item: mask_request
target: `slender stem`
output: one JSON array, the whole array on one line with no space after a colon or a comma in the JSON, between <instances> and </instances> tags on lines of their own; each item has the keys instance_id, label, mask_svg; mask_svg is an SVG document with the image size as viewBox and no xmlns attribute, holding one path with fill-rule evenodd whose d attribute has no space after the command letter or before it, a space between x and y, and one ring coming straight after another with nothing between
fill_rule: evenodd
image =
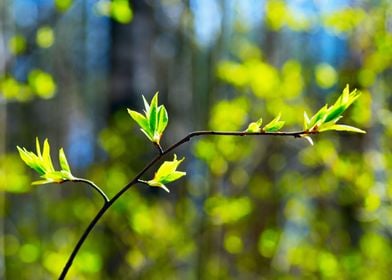
<instances>
[{"instance_id":1,"label":"slender stem","mask_svg":"<svg viewBox=\"0 0 392 280\"><path fill-rule=\"evenodd\" d=\"M156 146L161 156L163 154L163 150L160 144L155 142L153 144Z\"/></svg>"},{"instance_id":2,"label":"slender stem","mask_svg":"<svg viewBox=\"0 0 392 280\"><path fill-rule=\"evenodd\" d=\"M241 131L243 132L229 131L196 131L190 133L186 136L164 150L159 146L160 150L160 154L155 157L126 185L112 198L108 199L104 192L92 182L88 180L78 178L71 181L76 182L80 182L87 183L100 193L106 202L87 227L78 241L65 265L59 278L59 280L64 280L79 250L88 236L102 216L111 206L118 199L132 186L137 183L145 183L145 181L140 179L152 166L164 156L181 145L191 140L191 138L201 136L215 135L224 136L282 136L299 138L305 135L316 134L317 132L302 131L292 132L249 132Z\"/></svg>"},{"instance_id":3,"label":"slender stem","mask_svg":"<svg viewBox=\"0 0 392 280\"><path fill-rule=\"evenodd\" d=\"M75 246L68 260L63 269L61 274L58 279L61 280L65 279L66 276L69 270L72 265L73 261L77 254L79 250L88 236L89 234L103 215L110 206L112 204L109 202L110 203L105 203L103 206L90 223L85 230Z\"/></svg>"},{"instance_id":4,"label":"slender stem","mask_svg":"<svg viewBox=\"0 0 392 280\"><path fill-rule=\"evenodd\" d=\"M101 195L104 200L105 204L109 202L109 199L103 190L100 188L93 182L89 180L81 178L76 178L72 180L69 181L74 182L80 182L85 183L92 187Z\"/></svg>"}]
</instances>

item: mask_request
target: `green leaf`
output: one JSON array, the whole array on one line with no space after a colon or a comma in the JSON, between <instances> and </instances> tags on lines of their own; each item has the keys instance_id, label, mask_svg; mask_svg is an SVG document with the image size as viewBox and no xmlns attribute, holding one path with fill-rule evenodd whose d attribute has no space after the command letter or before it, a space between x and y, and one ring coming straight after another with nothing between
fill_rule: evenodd
<instances>
[{"instance_id":1,"label":"green leaf","mask_svg":"<svg viewBox=\"0 0 392 280\"><path fill-rule=\"evenodd\" d=\"M150 129L148 121L145 116L135 111L128 109L127 110L129 114L132 118L140 127L146 131L149 131Z\"/></svg>"},{"instance_id":2,"label":"green leaf","mask_svg":"<svg viewBox=\"0 0 392 280\"><path fill-rule=\"evenodd\" d=\"M354 89L354 90L350 92L349 87L349 85L347 84L343 91L341 96L340 96L336 102L338 104L342 105L346 105L346 109L362 94L356 90L358 89Z\"/></svg>"},{"instance_id":3,"label":"green leaf","mask_svg":"<svg viewBox=\"0 0 392 280\"><path fill-rule=\"evenodd\" d=\"M28 151L24 148L17 146L21 159L31 168L37 172L44 180L41 180L33 182L34 185L50 183L60 183L66 180L70 180L75 179L71 173L70 168L63 150L62 147L59 151L59 159L62 170L56 171L53 166L52 160L50 154L50 146L48 140L49 139L45 139L42 151L42 155L38 137L36 143L37 154Z\"/></svg>"},{"instance_id":4,"label":"green leaf","mask_svg":"<svg viewBox=\"0 0 392 280\"><path fill-rule=\"evenodd\" d=\"M63 181L64 179L64 177L61 171L52 171L54 172L49 172L45 174L42 176L41 177L46 179L51 180L54 182L58 182L58 183Z\"/></svg>"},{"instance_id":5,"label":"green leaf","mask_svg":"<svg viewBox=\"0 0 392 280\"><path fill-rule=\"evenodd\" d=\"M260 132L260 126L256 123L258 122L251 122L248 126L246 130L244 131L254 133Z\"/></svg>"},{"instance_id":6,"label":"green leaf","mask_svg":"<svg viewBox=\"0 0 392 280\"><path fill-rule=\"evenodd\" d=\"M150 135L149 131L145 131L145 130L141 128L140 130L143 132L150 141L154 142L153 139L153 135Z\"/></svg>"},{"instance_id":7,"label":"green leaf","mask_svg":"<svg viewBox=\"0 0 392 280\"><path fill-rule=\"evenodd\" d=\"M163 177L168 175L176 171L176 170L179 165L185 158L180 159L182 160L177 160L177 156L175 154L174 157L173 161L164 161L164 162L160 167L156 173L155 176L157 178Z\"/></svg>"},{"instance_id":8,"label":"green leaf","mask_svg":"<svg viewBox=\"0 0 392 280\"><path fill-rule=\"evenodd\" d=\"M328 105L324 105L310 120L309 125L309 129L311 130L317 126L318 126L323 123L325 117L328 111Z\"/></svg>"},{"instance_id":9,"label":"green leaf","mask_svg":"<svg viewBox=\"0 0 392 280\"><path fill-rule=\"evenodd\" d=\"M149 115L150 107L147 101L143 95L142 94L143 104L144 102L146 116L147 116Z\"/></svg>"},{"instance_id":10,"label":"green leaf","mask_svg":"<svg viewBox=\"0 0 392 280\"><path fill-rule=\"evenodd\" d=\"M364 131L350 126L340 125L335 125L342 117L343 112L361 95L355 89L350 93L348 84L344 89L342 93L333 105L329 107L326 105L321 108L310 120L304 112L304 130L308 131L319 132L330 130L336 130L356 132L360 133L364 133Z\"/></svg>"},{"instance_id":11,"label":"green leaf","mask_svg":"<svg viewBox=\"0 0 392 280\"><path fill-rule=\"evenodd\" d=\"M38 157L42 157L40 146L39 140L37 136L36 138L36 147L37 155Z\"/></svg>"},{"instance_id":12,"label":"green leaf","mask_svg":"<svg viewBox=\"0 0 392 280\"><path fill-rule=\"evenodd\" d=\"M178 171L176 170L181 162L186 158L182 158L181 160L177 160L177 156L175 154L174 157L173 161L165 161L159 168L155 174L154 178L146 182L149 185L153 187L159 187L163 188L167 191L170 192L164 184L169 183L179 179L180 178L186 175L186 172Z\"/></svg>"},{"instance_id":13,"label":"green leaf","mask_svg":"<svg viewBox=\"0 0 392 280\"><path fill-rule=\"evenodd\" d=\"M71 174L72 173L64 170L62 170L60 171L64 179L71 180L77 179Z\"/></svg>"},{"instance_id":14,"label":"green leaf","mask_svg":"<svg viewBox=\"0 0 392 280\"><path fill-rule=\"evenodd\" d=\"M261 117L260 119L255 122L252 122L250 123L245 131L248 132L256 133L261 131L262 119Z\"/></svg>"},{"instance_id":15,"label":"green leaf","mask_svg":"<svg viewBox=\"0 0 392 280\"><path fill-rule=\"evenodd\" d=\"M329 108L328 110L329 112L327 117L325 118L325 122L336 122L345 110L357 99L362 94L355 89L351 92L349 90L349 85L346 85L346 86L341 95L337 100L334 105Z\"/></svg>"},{"instance_id":16,"label":"green leaf","mask_svg":"<svg viewBox=\"0 0 392 280\"><path fill-rule=\"evenodd\" d=\"M179 179L180 178L186 175L186 172L178 171L176 171L168 175L161 178L160 182L163 184L169 183Z\"/></svg>"},{"instance_id":17,"label":"green leaf","mask_svg":"<svg viewBox=\"0 0 392 280\"><path fill-rule=\"evenodd\" d=\"M165 107L163 106L165 105L160 105L158 109L158 128L157 130L159 134L162 134L164 131L168 123L168 115Z\"/></svg>"},{"instance_id":18,"label":"green leaf","mask_svg":"<svg viewBox=\"0 0 392 280\"><path fill-rule=\"evenodd\" d=\"M135 111L128 109L128 112L133 119L138 123L141 128L142 132L146 135L149 140L159 145L160 140L163 132L167 126L168 122L168 115L166 109L163 105L158 106L158 97L159 93L157 92L153 97L149 105L147 101L143 95L143 100L145 108L145 116Z\"/></svg>"},{"instance_id":19,"label":"green leaf","mask_svg":"<svg viewBox=\"0 0 392 280\"><path fill-rule=\"evenodd\" d=\"M333 106L329 109L325 119L324 122L326 123L332 121L332 122L336 122L339 118L344 111L346 110L345 106L341 105L339 106ZM336 121L335 120L336 118Z\"/></svg>"},{"instance_id":20,"label":"green leaf","mask_svg":"<svg viewBox=\"0 0 392 280\"><path fill-rule=\"evenodd\" d=\"M339 124L334 124L336 125L331 125L325 128L323 128L321 127L319 131L321 132L324 131L332 130L339 131L343 131L359 133L366 133L366 131L360 129L352 126Z\"/></svg>"},{"instance_id":21,"label":"green leaf","mask_svg":"<svg viewBox=\"0 0 392 280\"><path fill-rule=\"evenodd\" d=\"M149 186L154 187L158 187L163 188L166 192L170 193L170 190L162 183L154 180L151 180L146 182Z\"/></svg>"},{"instance_id":22,"label":"green leaf","mask_svg":"<svg viewBox=\"0 0 392 280\"><path fill-rule=\"evenodd\" d=\"M281 114L279 112L279 115L269 123L265 126L264 125L263 131L268 132L276 132L280 130L284 125L285 122L284 121L280 121Z\"/></svg>"},{"instance_id":23,"label":"green leaf","mask_svg":"<svg viewBox=\"0 0 392 280\"><path fill-rule=\"evenodd\" d=\"M152 99L150 106L150 113L148 117L149 121L150 130L155 134L156 130L157 132L158 110L158 105L157 107L158 101L158 93L156 93Z\"/></svg>"},{"instance_id":24,"label":"green leaf","mask_svg":"<svg viewBox=\"0 0 392 280\"><path fill-rule=\"evenodd\" d=\"M262 118L258 118L260 119L256 121L256 123L259 127L260 129L263 121Z\"/></svg>"},{"instance_id":25,"label":"green leaf","mask_svg":"<svg viewBox=\"0 0 392 280\"><path fill-rule=\"evenodd\" d=\"M44 180L40 180L32 182L32 185L41 185L45 184L54 183L52 180L48 179Z\"/></svg>"},{"instance_id":26,"label":"green leaf","mask_svg":"<svg viewBox=\"0 0 392 280\"><path fill-rule=\"evenodd\" d=\"M23 149L18 146L17 147L17 148L19 152L21 158L27 165L31 165L30 164L32 160L30 156L27 151Z\"/></svg>"},{"instance_id":27,"label":"green leaf","mask_svg":"<svg viewBox=\"0 0 392 280\"><path fill-rule=\"evenodd\" d=\"M43 162L43 164L47 172L50 171L54 171L54 169L50 154L50 146L47 138L46 140L45 138L44 143L42 156Z\"/></svg>"},{"instance_id":28,"label":"green leaf","mask_svg":"<svg viewBox=\"0 0 392 280\"><path fill-rule=\"evenodd\" d=\"M62 147L59 151L59 159L60 165L62 169L62 170L66 171L70 173L71 172L70 167L66 158L63 148Z\"/></svg>"},{"instance_id":29,"label":"green leaf","mask_svg":"<svg viewBox=\"0 0 392 280\"><path fill-rule=\"evenodd\" d=\"M21 158L25 163L27 165L34 170L40 175L46 174L45 173L45 169L40 162L41 160L42 162L41 158L37 157L34 153L28 152L24 147L23 149L18 146L17 147Z\"/></svg>"}]
</instances>

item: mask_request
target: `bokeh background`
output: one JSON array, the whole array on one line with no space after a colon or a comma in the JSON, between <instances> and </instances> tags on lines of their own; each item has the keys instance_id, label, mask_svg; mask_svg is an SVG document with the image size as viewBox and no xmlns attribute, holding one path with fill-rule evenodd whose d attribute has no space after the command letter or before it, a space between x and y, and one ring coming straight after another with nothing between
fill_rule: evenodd
<instances>
[{"instance_id":1,"label":"bokeh background","mask_svg":"<svg viewBox=\"0 0 392 280\"><path fill-rule=\"evenodd\" d=\"M262 116L267 122L280 112L288 130L301 129L304 111L313 114L325 103L331 104L347 84L362 91L362 96L345 115L344 122L368 130L366 135L330 132L314 137L314 147L301 139L211 137L193 140L175 152L187 158L181 167L188 175L169 186L171 193L141 185L130 189L103 218L82 248L69 274L72 279L392 279L392 177L392 110L392 2L388 0L117 0L2 0L0 6L0 279L55 279L83 230L102 205L101 196L81 184L30 186L37 176L23 164L16 152L16 144L33 150L36 137L49 138L53 151L63 146L75 175L93 180L112 197L157 153L127 114L126 108L142 110L141 94L151 98L157 90L169 113L169 125L161 145L168 146L192 131L201 129L244 130L249 122Z\"/></svg>"}]
</instances>

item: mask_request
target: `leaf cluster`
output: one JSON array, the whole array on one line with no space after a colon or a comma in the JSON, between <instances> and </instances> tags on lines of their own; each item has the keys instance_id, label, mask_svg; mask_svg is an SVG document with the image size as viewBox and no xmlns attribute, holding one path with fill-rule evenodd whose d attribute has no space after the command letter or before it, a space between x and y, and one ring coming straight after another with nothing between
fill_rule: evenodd
<instances>
[{"instance_id":1,"label":"leaf cluster","mask_svg":"<svg viewBox=\"0 0 392 280\"><path fill-rule=\"evenodd\" d=\"M276 132L278 131L284 126L285 122L280 120L281 116L280 112L279 115L263 127L262 126L262 118L261 118L255 122L252 122L250 123L245 131L248 132L252 132L256 133L259 132Z\"/></svg>"},{"instance_id":2,"label":"leaf cluster","mask_svg":"<svg viewBox=\"0 0 392 280\"><path fill-rule=\"evenodd\" d=\"M35 185L51 183L60 183L69 180L75 179L71 172L69 165L62 147L59 151L59 161L61 170L56 171L53 165L50 153L50 145L47 138L44 141L43 148L41 154L41 149L38 137L36 140L36 153L31 152L21 147L17 146L21 159L31 168L37 172L43 179L32 183Z\"/></svg>"},{"instance_id":3,"label":"leaf cluster","mask_svg":"<svg viewBox=\"0 0 392 280\"><path fill-rule=\"evenodd\" d=\"M351 93L349 89L349 85L347 85L343 91L341 95L332 106L328 106L327 104L320 109L316 114L309 118L306 112L304 112L304 131L311 133L329 131L327 130L344 131L360 133L366 133L365 131L355 127L347 125L339 124L335 124L343 117L342 115L347 109L360 95L355 88Z\"/></svg>"},{"instance_id":4,"label":"leaf cluster","mask_svg":"<svg viewBox=\"0 0 392 280\"><path fill-rule=\"evenodd\" d=\"M143 95L143 99L145 108L144 112L144 116L138 112L130 109L128 109L128 112L132 118L132 119L136 121L140 127L141 131L143 132L150 141L159 145L162 135L168 123L168 115L166 109L163 105L158 106L158 91L152 99L150 105L146 100Z\"/></svg>"}]
</instances>

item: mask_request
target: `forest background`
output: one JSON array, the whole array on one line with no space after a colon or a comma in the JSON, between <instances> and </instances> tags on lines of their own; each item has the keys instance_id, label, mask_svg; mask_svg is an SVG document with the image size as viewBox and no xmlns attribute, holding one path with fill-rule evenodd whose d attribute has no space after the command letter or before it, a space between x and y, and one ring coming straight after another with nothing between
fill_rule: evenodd
<instances>
[{"instance_id":1,"label":"forest background","mask_svg":"<svg viewBox=\"0 0 392 280\"><path fill-rule=\"evenodd\" d=\"M121 189L156 153L126 112L126 108L140 110L142 93L149 101L156 91L160 91L160 102L166 106L171 120L161 144L166 147L195 129L244 130L249 122L260 117L268 121L281 112L287 128L301 128L304 112L314 113L325 103L331 104L347 84L362 91L362 95L345 116L345 122L366 130L366 135L330 132L314 137L314 147L303 139L256 137L210 137L191 141L175 153L187 158L183 167L188 175L170 186L171 193L141 185L129 190L104 217L82 248L69 275L69 279L237 279L297 279L388 279L392 278L392 205L392 141L391 91L392 87L392 2L388 0L187 0L99 0L4 0L0 5L0 279L52 279L58 276L79 236L101 205L100 197L82 184L31 186L36 177L23 163L17 154L16 145L33 148L36 136L50 139L52 147L64 147L75 175L93 180L111 196Z\"/></svg>"}]
</instances>

